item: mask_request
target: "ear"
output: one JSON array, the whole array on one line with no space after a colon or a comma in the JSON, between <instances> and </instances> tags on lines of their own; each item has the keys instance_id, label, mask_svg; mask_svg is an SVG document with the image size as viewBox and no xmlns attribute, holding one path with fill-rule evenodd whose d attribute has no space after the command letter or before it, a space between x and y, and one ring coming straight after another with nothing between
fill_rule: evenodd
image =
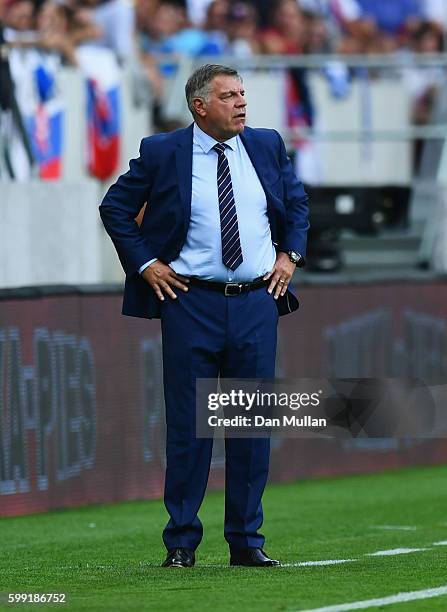
<instances>
[{"instance_id":1,"label":"ear","mask_svg":"<svg viewBox=\"0 0 447 612\"><path fill-rule=\"evenodd\" d=\"M194 98L193 101L193 106L196 114L201 117L205 117L206 115L206 104L202 98Z\"/></svg>"}]
</instances>

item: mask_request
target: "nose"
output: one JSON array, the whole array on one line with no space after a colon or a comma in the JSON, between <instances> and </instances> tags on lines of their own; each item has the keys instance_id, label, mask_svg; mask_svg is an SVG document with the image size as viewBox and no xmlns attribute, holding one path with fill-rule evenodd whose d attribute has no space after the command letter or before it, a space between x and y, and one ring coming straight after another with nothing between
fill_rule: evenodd
<instances>
[{"instance_id":1,"label":"nose","mask_svg":"<svg viewBox=\"0 0 447 612\"><path fill-rule=\"evenodd\" d=\"M238 94L238 97L236 102L236 106L242 108L246 106L247 104L247 103L243 95L242 94Z\"/></svg>"}]
</instances>

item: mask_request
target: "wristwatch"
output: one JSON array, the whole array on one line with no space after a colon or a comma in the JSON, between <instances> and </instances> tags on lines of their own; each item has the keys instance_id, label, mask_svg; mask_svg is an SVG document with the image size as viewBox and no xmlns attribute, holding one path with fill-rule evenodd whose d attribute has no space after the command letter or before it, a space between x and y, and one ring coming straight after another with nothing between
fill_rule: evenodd
<instances>
[{"instance_id":1,"label":"wristwatch","mask_svg":"<svg viewBox=\"0 0 447 612\"><path fill-rule=\"evenodd\" d=\"M287 251L290 261L296 265L296 267L300 268L304 267L305 263L305 259L298 253L294 251Z\"/></svg>"}]
</instances>

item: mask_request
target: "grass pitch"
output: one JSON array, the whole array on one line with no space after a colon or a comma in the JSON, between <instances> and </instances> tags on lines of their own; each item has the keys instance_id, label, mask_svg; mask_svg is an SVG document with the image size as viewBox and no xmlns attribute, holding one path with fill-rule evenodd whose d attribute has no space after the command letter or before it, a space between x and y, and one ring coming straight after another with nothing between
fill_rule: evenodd
<instances>
[{"instance_id":1,"label":"grass pitch","mask_svg":"<svg viewBox=\"0 0 447 612\"><path fill-rule=\"evenodd\" d=\"M291 566L265 569L229 568L227 547L223 539L223 493L208 493L200 515L205 527L204 539L197 553L197 566L192 569L164 569L159 566L165 555L160 535L167 517L161 501L144 501L96 506L24 517L0 519L0 593L67 593L67 603L64 607L73 610L230 611L234 610L257 611L304 610L447 585L447 545L432 545L447 540L447 466L403 470L372 475L308 481L268 486L264 498L266 551L284 564L341 559L356 559L342 564ZM447 595L432 599L388 605L381 610L447 610ZM48 604L2 604L3 608L27 610L48 609ZM367 556L374 552L402 548L428 550L382 556ZM63 604L50 606L55 610Z\"/></svg>"}]
</instances>

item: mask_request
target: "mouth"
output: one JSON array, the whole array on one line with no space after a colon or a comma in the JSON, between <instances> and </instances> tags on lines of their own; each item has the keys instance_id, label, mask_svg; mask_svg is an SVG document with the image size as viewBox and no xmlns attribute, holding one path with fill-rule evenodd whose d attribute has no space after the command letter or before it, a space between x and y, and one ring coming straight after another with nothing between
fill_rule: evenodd
<instances>
[{"instance_id":1,"label":"mouth","mask_svg":"<svg viewBox=\"0 0 447 612\"><path fill-rule=\"evenodd\" d=\"M245 119L246 115L245 113L241 113L237 115L233 118L238 119Z\"/></svg>"}]
</instances>

